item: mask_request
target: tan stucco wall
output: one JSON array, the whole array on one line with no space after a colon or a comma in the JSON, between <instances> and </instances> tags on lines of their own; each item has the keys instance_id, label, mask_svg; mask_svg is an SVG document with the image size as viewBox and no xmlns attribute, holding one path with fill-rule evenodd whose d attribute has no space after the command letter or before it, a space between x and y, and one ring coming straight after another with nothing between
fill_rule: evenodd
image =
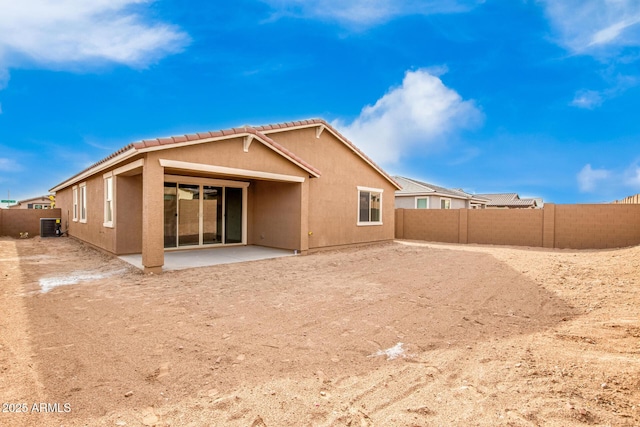
<instances>
[{"instance_id":1,"label":"tan stucco wall","mask_svg":"<svg viewBox=\"0 0 640 427\"><path fill-rule=\"evenodd\" d=\"M87 200L87 218L86 222L81 222L79 217L77 221L73 221L73 203L72 186L56 192L56 204L62 211L63 230L68 222L68 234L104 250L111 252L115 252L115 229L104 227L104 183L103 174L100 173L78 183L78 185L86 182ZM78 189L78 198L80 193Z\"/></svg>"},{"instance_id":2,"label":"tan stucco wall","mask_svg":"<svg viewBox=\"0 0 640 427\"><path fill-rule=\"evenodd\" d=\"M316 138L316 127L268 134L276 141L289 149L321 171L322 177L309 181L309 233L309 249L388 240L394 239L394 221L395 187L361 158L354 153L327 130L321 133L320 138ZM358 186L383 189L382 206L382 226L357 226L358 208Z\"/></svg>"},{"instance_id":3,"label":"tan stucco wall","mask_svg":"<svg viewBox=\"0 0 640 427\"><path fill-rule=\"evenodd\" d=\"M232 139L219 141L152 152L154 159L165 159L195 163L215 165L241 169L307 177L308 173L254 139L247 153L243 152L243 138L234 138ZM175 173L175 171L167 170L166 173ZM229 177L229 179L241 179L234 177ZM218 174L217 178L223 177ZM177 172L184 175L184 172Z\"/></svg>"},{"instance_id":4,"label":"tan stucco wall","mask_svg":"<svg viewBox=\"0 0 640 427\"><path fill-rule=\"evenodd\" d=\"M252 216L252 221L249 225L249 232L248 236L249 244L253 244L283 249L300 250L301 228L301 199L302 195L301 188L303 184L285 183L262 181L257 181L251 184Z\"/></svg>"},{"instance_id":5,"label":"tan stucco wall","mask_svg":"<svg viewBox=\"0 0 640 427\"><path fill-rule=\"evenodd\" d=\"M121 255L125 254L140 253L142 250L142 174L131 176L117 176L115 180L115 186L116 200L115 207L116 241L116 254Z\"/></svg>"}]
</instances>

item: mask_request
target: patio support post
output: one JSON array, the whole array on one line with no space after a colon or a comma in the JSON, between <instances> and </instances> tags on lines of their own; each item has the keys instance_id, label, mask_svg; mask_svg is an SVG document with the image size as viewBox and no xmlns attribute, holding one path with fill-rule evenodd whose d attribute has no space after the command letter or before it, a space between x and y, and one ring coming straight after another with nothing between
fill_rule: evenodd
<instances>
[{"instance_id":1,"label":"patio support post","mask_svg":"<svg viewBox=\"0 0 640 427\"><path fill-rule=\"evenodd\" d=\"M156 158L150 153L143 166L142 193L142 262L145 273L161 273L164 262L164 178L164 169Z\"/></svg>"},{"instance_id":2,"label":"patio support post","mask_svg":"<svg viewBox=\"0 0 640 427\"><path fill-rule=\"evenodd\" d=\"M300 184L301 197L300 198L301 205L300 214L301 215L300 222L300 252L305 255L309 249L309 233L313 230L309 230L309 179L305 179L305 181Z\"/></svg>"}]
</instances>

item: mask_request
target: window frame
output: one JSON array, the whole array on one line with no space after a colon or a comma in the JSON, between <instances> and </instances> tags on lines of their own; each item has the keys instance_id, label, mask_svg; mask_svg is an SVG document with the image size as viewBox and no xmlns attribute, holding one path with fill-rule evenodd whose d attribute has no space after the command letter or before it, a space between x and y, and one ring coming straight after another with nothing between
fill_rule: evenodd
<instances>
[{"instance_id":1,"label":"window frame","mask_svg":"<svg viewBox=\"0 0 640 427\"><path fill-rule=\"evenodd\" d=\"M87 223L87 191L86 182L85 182L78 185L79 191L79 221L82 223Z\"/></svg>"},{"instance_id":2,"label":"window frame","mask_svg":"<svg viewBox=\"0 0 640 427\"><path fill-rule=\"evenodd\" d=\"M359 186L357 188L357 226L370 226L383 225L383 189L369 187ZM369 202L368 206L369 216L369 221L361 221L360 217L361 209L361 193L369 193ZM379 218L376 222L371 220L372 206L372 194L379 194Z\"/></svg>"},{"instance_id":3,"label":"window frame","mask_svg":"<svg viewBox=\"0 0 640 427\"><path fill-rule=\"evenodd\" d=\"M416 196L415 199L415 204L414 208L417 209L429 209L430 201L428 196ZM418 207L418 204L419 200L426 200L426 207L422 208Z\"/></svg>"},{"instance_id":4,"label":"window frame","mask_svg":"<svg viewBox=\"0 0 640 427\"><path fill-rule=\"evenodd\" d=\"M113 228L114 226L114 215L115 211L114 206L114 178L113 173L108 173L103 176L104 186L104 220L103 225L104 227Z\"/></svg>"},{"instance_id":5,"label":"window frame","mask_svg":"<svg viewBox=\"0 0 640 427\"><path fill-rule=\"evenodd\" d=\"M440 209L451 209L451 203L452 199L450 198L441 197L440 200ZM443 202L448 202L448 207L443 207Z\"/></svg>"},{"instance_id":6,"label":"window frame","mask_svg":"<svg viewBox=\"0 0 640 427\"><path fill-rule=\"evenodd\" d=\"M74 186L72 187L73 209L73 215L72 220L76 223L79 219L79 201L78 186Z\"/></svg>"}]
</instances>

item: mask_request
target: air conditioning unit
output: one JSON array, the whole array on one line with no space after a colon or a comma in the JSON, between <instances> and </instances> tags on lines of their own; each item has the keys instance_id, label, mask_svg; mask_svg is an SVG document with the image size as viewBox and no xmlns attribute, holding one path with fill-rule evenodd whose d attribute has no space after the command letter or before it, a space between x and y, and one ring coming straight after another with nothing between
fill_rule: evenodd
<instances>
[{"instance_id":1,"label":"air conditioning unit","mask_svg":"<svg viewBox=\"0 0 640 427\"><path fill-rule=\"evenodd\" d=\"M40 218L40 237L56 237L56 224L61 220L58 218Z\"/></svg>"}]
</instances>

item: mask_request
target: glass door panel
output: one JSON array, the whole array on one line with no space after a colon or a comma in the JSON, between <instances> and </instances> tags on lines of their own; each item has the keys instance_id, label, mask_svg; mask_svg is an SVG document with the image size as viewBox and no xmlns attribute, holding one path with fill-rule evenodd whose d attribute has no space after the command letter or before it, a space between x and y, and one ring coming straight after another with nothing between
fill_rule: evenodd
<instances>
[{"instance_id":1,"label":"glass door panel","mask_svg":"<svg viewBox=\"0 0 640 427\"><path fill-rule=\"evenodd\" d=\"M243 189L241 188L226 187L225 192L225 243L242 243L242 199Z\"/></svg>"},{"instance_id":2,"label":"glass door panel","mask_svg":"<svg viewBox=\"0 0 640 427\"><path fill-rule=\"evenodd\" d=\"M178 186L178 246L200 245L200 185L180 184Z\"/></svg>"},{"instance_id":3,"label":"glass door panel","mask_svg":"<svg viewBox=\"0 0 640 427\"><path fill-rule=\"evenodd\" d=\"M177 183L164 183L164 248L172 248L177 246Z\"/></svg>"},{"instance_id":4,"label":"glass door panel","mask_svg":"<svg viewBox=\"0 0 640 427\"><path fill-rule=\"evenodd\" d=\"M203 186L203 232L203 244L217 244L222 243L222 225L223 221L222 212L223 205L222 200L223 194L222 187Z\"/></svg>"}]
</instances>

